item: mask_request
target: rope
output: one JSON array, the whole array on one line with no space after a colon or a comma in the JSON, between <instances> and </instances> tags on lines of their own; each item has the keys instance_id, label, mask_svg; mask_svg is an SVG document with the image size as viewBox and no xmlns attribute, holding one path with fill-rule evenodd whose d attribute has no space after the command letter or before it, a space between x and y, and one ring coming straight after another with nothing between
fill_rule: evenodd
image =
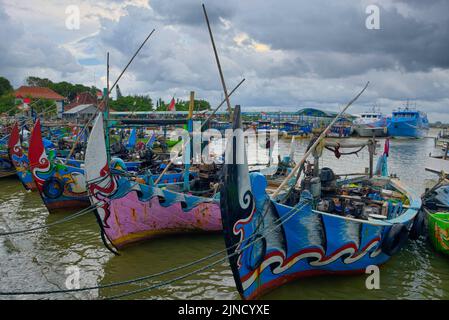
<instances>
[{"instance_id":1,"label":"rope","mask_svg":"<svg viewBox=\"0 0 449 320\"><path fill-rule=\"evenodd\" d=\"M147 280L168 274L191 267L204 261L206 261L219 255L227 252L227 251L239 246L242 243L240 242L209 255L186 264L163 271L145 276L123 281L115 282L108 284L94 286L76 289L51 290L37 291L8 292L0 292L0 296L29 295L45 295L52 294L71 293L95 290L121 286L135 283ZM284 222L282 220L291 213L295 214L301 210L305 205L305 204L299 208L293 208L283 217L281 217L274 221L274 225L280 221L279 226L288 221L291 217L287 217ZM234 253L234 254L226 256L218 261L223 261L238 253ZM246 240L250 240L258 235L255 232ZM187 273L181 277L183 278L175 280L176 281L181 280L186 277ZM217 260L213 265L218 264ZM201 270L193 273L201 272ZM161 286L163 285L159 284L157 285Z\"/></svg>"},{"instance_id":2,"label":"rope","mask_svg":"<svg viewBox=\"0 0 449 320\"><path fill-rule=\"evenodd\" d=\"M336 148L334 148L326 146L325 148L330 151L334 153L337 159L338 159L343 155L350 155L354 154L358 156L358 153L363 150L366 146L363 146L358 149L354 151L348 152L339 152L340 146L339 144Z\"/></svg>"},{"instance_id":3,"label":"rope","mask_svg":"<svg viewBox=\"0 0 449 320\"><path fill-rule=\"evenodd\" d=\"M133 295L161 287L189 277L196 274L213 267L216 265L226 261L228 259L235 256L240 254L244 250L245 250L255 243L261 240L263 238L258 237L241 248L237 251L225 257L215 261L207 265L188 273L183 275L151 286L136 290L104 298L107 300L113 300ZM268 230L268 234L272 233L276 229L285 223L302 210L302 208L307 204L303 204L300 208L296 207L301 203L297 203L299 204L293 208L287 214L287 215L291 214L285 220L269 229ZM253 233L253 234L249 239L258 235L257 233Z\"/></svg>"}]
</instances>

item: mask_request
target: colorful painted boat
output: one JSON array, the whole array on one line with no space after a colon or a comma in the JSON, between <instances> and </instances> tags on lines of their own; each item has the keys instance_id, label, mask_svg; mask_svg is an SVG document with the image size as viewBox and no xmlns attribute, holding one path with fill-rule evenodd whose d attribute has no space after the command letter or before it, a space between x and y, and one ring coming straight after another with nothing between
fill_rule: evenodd
<instances>
[{"instance_id":1,"label":"colorful painted boat","mask_svg":"<svg viewBox=\"0 0 449 320\"><path fill-rule=\"evenodd\" d=\"M436 251L449 255L449 184L448 180L440 180L440 183L436 184L429 192L427 192L423 198L424 208L423 210L427 219L427 222L429 239Z\"/></svg>"},{"instance_id":2,"label":"colorful painted boat","mask_svg":"<svg viewBox=\"0 0 449 320\"><path fill-rule=\"evenodd\" d=\"M429 238L432 244L436 251L449 255L449 212L441 212L429 213L428 218L428 226Z\"/></svg>"},{"instance_id":3,"label":"colorful painted boat","mask_svg":"<svg viewBox=\"0 0 449 320\"><path fill-rule=\"evenodd\" d=\"M29 156L29 168L37 188L45 205L50 212L63 209L69 210L89 207L90 203L89 199L87 195L86 184L84 177L84 170L76 167L52 162L48 157L43 144L39 118L36 122L30 138L28 158Z\"/></svg>"},{"instance_id":4,"label":"colorful painted boat","mask_svg":"<svg viewBox=\"0 0 449 320\"><path fill-rule=\"evenodd\" d=\"M415 196L400 184L398 180L385 177L361 177L338 182L340 186L355 184L364 187L374 186L384 189L389 193L401 195L405 200L401 203L391 203L386 216L370 215L363 218L342 214L330 213L314 209L315 197L307 190L303 190L299 203L292 207L275 202L265 191L267 183L264 176L259 173L248 174L246 159L246 153L242 164L238 164L236 151L246 152L237 144L238 138L228 142L221 192L221 205L225 242L228 249L229 260L237 289L243 299L255 299L265 293L297 278L316 275L365 273L367 267L371 265L381 265L388 261L406 242L415 217L421 206L421 199ZM234 129L241 128L240 107L234 110ZM408 207L403 208L402 203Z\"/></svg>"},{"instance_id":5,"label":"colorful painted boat","mask_svg":"<svg viewBox=\"0 0 449 320\"><path fill-rule=\"evenodd\" d=\"M9 156L16 171L18 177L21 182L26 190L37 190L37 186L34 182L32 175L29 169L29 161L27 156L22 147L20 139L20 132L19 127L16 122L11 132L8 143Z\"/></svg>"},{"instance_id":6,"label":"colorful painted boat","mask_svg":"<svg viewBox=\"0 0 449 320\"><path fill-rule=\"evenodd\" d=\"M96 211L97 219L100 225L103 238L108 240L114 247L119 248L127 244L138 242L156 236L167 234L191 232L214 232L222 230L219 201L213 198L204 198L176 192L170 190L136 182L112 174L108 164L103 125L103 115L99 114L96 120L91 133L86 151L85 163L86 181L88 181L88 190L91 204L98 207Z\"/></svg>"}]
</instances>

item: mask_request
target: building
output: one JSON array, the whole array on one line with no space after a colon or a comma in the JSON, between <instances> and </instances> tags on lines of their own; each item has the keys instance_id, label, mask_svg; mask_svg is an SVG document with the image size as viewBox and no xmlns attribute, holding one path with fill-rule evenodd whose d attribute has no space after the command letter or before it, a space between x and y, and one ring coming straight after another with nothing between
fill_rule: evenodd
<instances>
[{"instance_id":1,"label":"building","mask_svg":"<svg viewBox=\"0 0 449 320\"><path fill-rule=\"evenodd\" d=\"M98 109L96 105L94 104L83 104L71 108L71 109L64 112L63 114L63 118L67 120L72 122L76 122L81 124L84 123L89 120L93 117L98 113Z\"/></svg>"},{"instance_id":2,"label":"building","mask_svg":"<svg viewBox=\"0 0 449 320\"><path fill-rule=\"evenodd\" d=\"M64 107L64 112L69 110L75 107L82 105L94 104L95 106L97 103L97 97L92 94L89 92L83 92L79 94L78 94L74 100L70 103Z\"/></svg>"},{"instance_id":3,"label":"building","mask_svg":"<svg viewBox=\"0 0 449 320\"><path fill-rule=\"evenodd\" d=\"M64 109L64 102L66 98L60 95L49 88L43 87L38 87L22 86L14 92L15 98L21 101L22 105L25 106L24 109L25 111L27 108L27 99L39 100L40 99L52 100L56 103L58 118L62 118L62 116Z\"/></svg>"}]
</instances>

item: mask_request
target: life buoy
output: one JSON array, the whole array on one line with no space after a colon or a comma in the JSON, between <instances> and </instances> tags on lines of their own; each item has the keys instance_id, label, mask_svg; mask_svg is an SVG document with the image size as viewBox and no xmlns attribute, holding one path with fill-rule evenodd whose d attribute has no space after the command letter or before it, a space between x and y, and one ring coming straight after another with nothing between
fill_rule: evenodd
<instances>
[{"instance_id":1,"label":"life buoy","mask_svg":"<svg viewBox=\"0 0 449 320\"><path fill-rule=\"evenodd\" d=\"M411 228L409 236L411 240L416 240L422 236L423 234L424 236L425 228L425 211L421 211L416 215Z\"/></svg>"},{"instance_id":2,"label":"life buoy","mask_svg":"<svg viewBox=\"0 0 449 320\"><path fill-rule=\"evenodd\" d=\"M383 252L388 255L392 256L397 253L406 242L408 240L409 232L407 228L404 224L398 224L393 224L391 227L382 243L381 247Z\"/></svg>"},{"instance_id":3,"label":"life buoy","mask_svg":"<svg viewBox=\"0 0 449 320\"><path fill-rule=\"evenodd\" d=\"M46 197L50 199L56 199L60 197L63 193L64 189L64 185L62 181L55 177L52 177L44 182L43 187L43 192Z\"/></svg>"}]
</instances>

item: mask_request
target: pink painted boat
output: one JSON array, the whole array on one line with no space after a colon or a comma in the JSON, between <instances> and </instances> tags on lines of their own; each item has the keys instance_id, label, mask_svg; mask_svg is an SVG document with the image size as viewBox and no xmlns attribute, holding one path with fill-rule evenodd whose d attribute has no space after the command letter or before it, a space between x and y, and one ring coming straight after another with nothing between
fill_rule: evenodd
<instances>
[{"instance_id":1,"label":"pink painted boat","mask_svg":"<svg viewBox=\"0 0 449 320\"><path fill-rule=\"evenodd\" d=\"M218 198L204 198L138 183L129 179L111 174L108 164L102 114L99 114L96 120L89 139L85 159L85 173L89 197L92 205L97 207L96 214L102 233L103 239L108 247L108 242L118 249L128 244L139 242L159 235L193 232L217 232L222 230L220 206Z\"/></svg>"}]
</instances>

